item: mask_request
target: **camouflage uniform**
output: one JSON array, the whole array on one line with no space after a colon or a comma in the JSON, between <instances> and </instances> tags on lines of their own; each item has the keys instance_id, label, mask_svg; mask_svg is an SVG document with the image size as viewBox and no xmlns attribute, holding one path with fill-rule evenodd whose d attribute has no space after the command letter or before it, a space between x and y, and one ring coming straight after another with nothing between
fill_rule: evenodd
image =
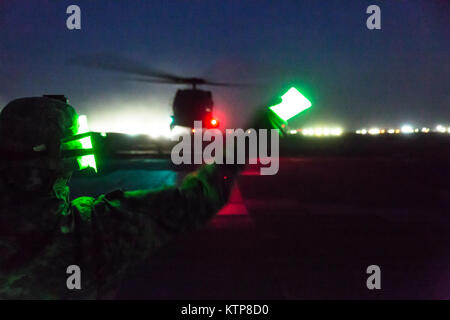
<instances>
[{"instance_id":1,"label":"camouflage uniform","mask_svg":"<svg viewBox=\"0 0 450 320\"><path fill-rule=\"evenodd\" d=\"M144 260L153 250L181 232L195 229L204 225L227 202L234 178L238 172L238 167L209 165L186 177L180 187L162 188L158 190L144 190L123 192L119 190L96 198L84 197L69 201L69 189L67 185L70 175L67 163L50 154L47 158L24 162L2 159L0 171L0 299L30 299L113 298L124 274L130 265ZM0 145L3 151L8 150L20 151L42 143L50 145L63 137L77 132L73 122L75 113L72 107L59 101L43 98L28 98L14 101L4 108L0 116ZM81 270L81 290L69 290L65 283L70 275L65 272L69 265L78 265Z\"/></svg>"}]
</instances>

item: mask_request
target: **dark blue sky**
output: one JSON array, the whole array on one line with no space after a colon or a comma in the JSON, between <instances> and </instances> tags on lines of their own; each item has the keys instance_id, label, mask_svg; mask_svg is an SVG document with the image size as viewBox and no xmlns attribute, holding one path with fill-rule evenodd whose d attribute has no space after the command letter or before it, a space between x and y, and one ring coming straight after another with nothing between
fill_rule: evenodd
<instances>
[{"instance_id":1,"label":"dark blue sky","mask_svg":"<svg viewBox=\"0 0 450 320\"><path fill-rule=\"evenodd\" d=\"M114 129L128 121L155 122L167 117L176 87L126 82L116 73L66 66L65 61L75 56L102 53L111 53L131 58L157 68L184 75L204 76L219 80L257 83L263 85L248 89L213 89L217 110L231 124L237 124L259 104L282 92L288 86L296 84L313 103L313 109L302 119L298 119L298 125L329 123L340 124L349 129L373 125L400 125L404 122L432 126L440 122L450 122L449 71L450 1L429 0L341 1L336 0L280 1L210 0L117 1L108 0L84 1L6 1L0 0L0 102L2 106L16 97L39 95L46 93L65 93L75 107L89 116L93 129ZM66 27L66 7L71 4L79 4L82 14L82 31L69 31ZM371 4L380 5L382 12L382 31L369 31L366 27L366 8Z\"/></svg>"}]
</instances>

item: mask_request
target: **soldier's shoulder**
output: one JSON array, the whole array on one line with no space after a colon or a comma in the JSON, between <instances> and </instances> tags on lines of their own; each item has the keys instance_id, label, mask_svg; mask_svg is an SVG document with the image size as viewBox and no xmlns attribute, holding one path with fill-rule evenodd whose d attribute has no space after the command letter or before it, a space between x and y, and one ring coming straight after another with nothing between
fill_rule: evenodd
<instances>
[{"instance_id":1,"label":"soldier's shoulder","mask_svg":"<svg viewBox=\"0 0 450 320\"><path fill-rule=\"evenodd\" d=\"M96 200L94 197L87 197L83 196L75 199L71 201L72 208L74 213L79 215L83 220L90 220L92 217L93 212Z\"/></svg>"}]
</instances>

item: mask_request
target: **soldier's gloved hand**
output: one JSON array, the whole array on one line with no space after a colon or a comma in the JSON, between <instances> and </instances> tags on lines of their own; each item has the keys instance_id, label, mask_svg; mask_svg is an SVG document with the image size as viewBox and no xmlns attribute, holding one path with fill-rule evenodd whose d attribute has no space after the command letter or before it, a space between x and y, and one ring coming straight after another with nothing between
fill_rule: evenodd
<instances>
[{"instance_id":1,"label":"soldier's gloved hand","mask_svg":"<svg viewBox=\"0 0 450 320\"><path fill-rule=\"evenodd\" d=\"M260 107L256 109L249 122L247 127L255 129L255 130L264 129L270 130L271 129L276 129L280 130L280 135L284 135L286 132L287 123L277 116L268 106L263 106L265 107Z\"/></svg>"}]
</instances>

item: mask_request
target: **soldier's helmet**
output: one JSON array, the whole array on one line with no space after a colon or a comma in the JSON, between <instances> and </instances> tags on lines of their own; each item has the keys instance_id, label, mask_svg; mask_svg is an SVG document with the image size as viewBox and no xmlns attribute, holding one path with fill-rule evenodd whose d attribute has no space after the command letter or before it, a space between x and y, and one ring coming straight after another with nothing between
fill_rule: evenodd
<instances>
[{"instance_id":1,"label":"soldier's helmet","mask_svg":"<svg viewBox=\"0 0 450 320\"><path fill-rule=\"evenodd\" d=\"M74 108L64 101L44 96L45 97L32 97L13 100L4 107L0 114L0 178L7 189L17 189L27 192L37 193L50 191L58 178L70 178L71 166L60 154L61 139L76 134L78 127L78 117Z\"/></svg>"}]
</instances>

